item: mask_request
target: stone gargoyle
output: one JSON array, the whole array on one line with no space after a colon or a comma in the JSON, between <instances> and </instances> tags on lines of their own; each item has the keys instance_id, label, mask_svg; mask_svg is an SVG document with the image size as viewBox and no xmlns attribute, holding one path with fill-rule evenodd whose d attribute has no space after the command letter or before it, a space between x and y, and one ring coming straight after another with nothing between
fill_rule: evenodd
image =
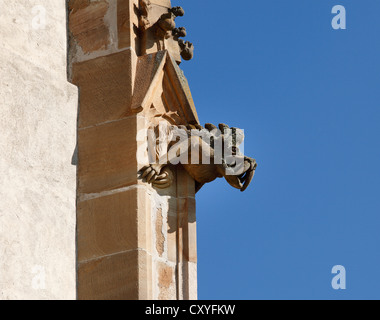
<instances>
[{"instance_id":1,"label":"stone gargoyle","mask_svg":"<svg viewBox=\"0 0 380 320\"><path fill-rule=\"evenodd\" d=\"M188 61L192 59L194 55L194 46L191 42L182 40L183 39L179 39L178 42L179 46L181 50L181 57L186 61Z\"/></svg>"},{"instance_id":2,"label":"stone gargoyle","mask_svg":"<svg viewBox=\"0 0 380 320\"><path fill-rule=\"evenodd\" d=\"M219 124L219 129L215 126L211 124L206 124L205 127L199 125L177 126L170 126L166 131L164 137L168 137L167 142L162 144L160 148L153 148L153 152L148 151L149 157L151 164L143 167L139 172L141 179L157 188L162 189L169 188L172 182L169 165L176 165L180 164L196 182L196 193L200 190L204 184L214 181L215 179L224 177L229 184L235 188L245 191L253 179L257 165L256 160L243 155L239 148L244 139L244 134L242 130L235 128L231 128L224 124ZM148 148L154 144L158 147L161 138L157 138L159 134L157 127L154 130L154 135L148 143ZM160 161L162 149L166 149L164 153L167 161Z\"/></svg>"},{"instance_id":3,"label":"stone gargoyle","mask_svg":"<svg viewBox=\"0 0 380 320\"><path fill-rule=\"evenodd\" d=\"M171 36L173 31L176 27L175 19L180 16L180 17L184 16L185 12L182 7L174 7L170 9L169 8L168 12L163 14L156 23L155 26L155 32L157 37L161 39L167 39Z\"/></svg>"}]
</instances>

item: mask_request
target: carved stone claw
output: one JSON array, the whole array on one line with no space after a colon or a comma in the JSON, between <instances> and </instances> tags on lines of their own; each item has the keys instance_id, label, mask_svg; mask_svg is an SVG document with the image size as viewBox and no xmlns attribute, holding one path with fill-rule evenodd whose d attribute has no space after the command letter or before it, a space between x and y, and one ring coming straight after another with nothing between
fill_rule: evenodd
<instances>
[{"instance_id":1,"label":"carved stone claw","mask_svg":"<svg viewBox=\"0 0 380 320\"><path fill-rule=\"evenodd\" d=\"M170 187L172 183L172 179L168 171L164 169L165 170L162 170L160 165L150 165L143 167L139 172L141 180L142 178L146 182L151 184L155 187L160 189L164 189Z\"/></svg>"},{"instance_id":2,"label":"carved stone claw","mask_svg":"<svg viewBox=\"0 0 380 320\"><path fill-rule=\"evenodd\" d=\"M154 187L158 188L159 189L165 189L171 186L172 182L172 180L168 172L166 171L165 171L160 175L158 176L156 180L152 183Z\"/></svg>"},{"instance_id":3,"label":"carved stone claw","mask_svg":"<svg viewBox=\"0 0 380 320\"><path fill-rule=\"evenodd\" d=\"M152 166L146 166L140 170L141 178L141 179L145 179L147 183L149 183L154 182L157 178L159 174L158 173Z\"/></svg>"}]
</instances>

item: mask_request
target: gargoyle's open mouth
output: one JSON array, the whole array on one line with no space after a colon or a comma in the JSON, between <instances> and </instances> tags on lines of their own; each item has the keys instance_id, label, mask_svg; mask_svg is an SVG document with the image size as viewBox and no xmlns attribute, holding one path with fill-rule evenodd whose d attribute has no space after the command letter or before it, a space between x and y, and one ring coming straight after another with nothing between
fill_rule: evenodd
<instances>
[{"instance_id":1,"label":"gargoyle's open mouth","mask_svg":"<svg viewBox=\"0 0 380 320\"><path fill-rule=\"evenodd\" d=\"M244 173L238 176L234 175L226 175L225 178L228 183L233 187L237 189L239 189L243 192L247 189L251 182L254 176L257 165L256 160L252 159L253 158L244 157Z\"/></svg>"}]
</instances>

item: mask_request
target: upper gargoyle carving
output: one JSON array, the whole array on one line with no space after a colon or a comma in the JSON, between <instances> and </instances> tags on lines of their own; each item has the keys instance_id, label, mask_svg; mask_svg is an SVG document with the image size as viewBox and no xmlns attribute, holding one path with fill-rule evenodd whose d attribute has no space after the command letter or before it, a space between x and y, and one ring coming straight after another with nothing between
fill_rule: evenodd
<instances>
[{"instance_id":1,"label":"upper gargoyle carving","mask_svg":"<svg viewBox=\"0 0 380 320\"><path fill-rule=\"evenodd\" d=\"M150 0L139 0L139 26L142 31L144 31L150 27L150 22L148 18L149 11L151 8L151 4Z\"/></svg>"},{"instance_id":2,"label":"upper gargoyle carving","mask_svg":"<svg viewBox=\"0 0 380 320\"><path fill-rule=\"evenodd\" d=\"M245 156L241 153L239 147L245 138L242 130L235 128L231 128L224 124L219 124L219 129L215 126L211 124L206 124L204 128L200 125L176 126L170 126L164 129L156 127L148 136L148 141L148 152L151 164L145 166L140 170L141 178L155 187L160 188L168 188L172 183L168 168L170 164L174 165L181 164L183 167L196 182L196 191L199 191L204 184L214 181L215 179L224 177L229 184L235 188L245 191L253 178L257 165L256 160Z\"/></svg>"},{"instance_id":3,"label":"upper gargoyle carving","mask_svg":"<svg viewBox=\"0 0 380 320\"><path fill-rule=\"evenodd\" d=\"M167 13L164 13L156 23L155 26L156 28L155 33L156 31L156 36L162 39L168 39L171 35L172 31L176 28L175 18L179 16L183 16L185 14L184 10L180 7L175 7L170 9L169 9Z\"/></svg>"}]
</instances>

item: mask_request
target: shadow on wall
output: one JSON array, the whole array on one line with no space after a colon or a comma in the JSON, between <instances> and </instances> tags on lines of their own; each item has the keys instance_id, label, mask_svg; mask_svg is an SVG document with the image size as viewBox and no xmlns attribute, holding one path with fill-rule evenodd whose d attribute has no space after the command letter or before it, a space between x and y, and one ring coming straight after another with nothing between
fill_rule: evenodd
<instances>
[{"instance_id":1,"label":"shadow on wall","mask_svg":"<svg viewBox=\"0 0 380 320\"><path fill-rule=\"evenodd\" d=\"M70 40L69 19L69 4L70 0L66 0L68 1L65 1L66 17L66 65L66 69L67 79L69 83L72 83L71 78L71 70L70 49ZM71 163L74 167L78 165L78 143L76 143L76 146L74 150L72 158ZM78 95L77 122L79 118L79 97L80 93L78 87ZM78 126L77 129L78 131Z\"/></svg>"}]
</instances>

